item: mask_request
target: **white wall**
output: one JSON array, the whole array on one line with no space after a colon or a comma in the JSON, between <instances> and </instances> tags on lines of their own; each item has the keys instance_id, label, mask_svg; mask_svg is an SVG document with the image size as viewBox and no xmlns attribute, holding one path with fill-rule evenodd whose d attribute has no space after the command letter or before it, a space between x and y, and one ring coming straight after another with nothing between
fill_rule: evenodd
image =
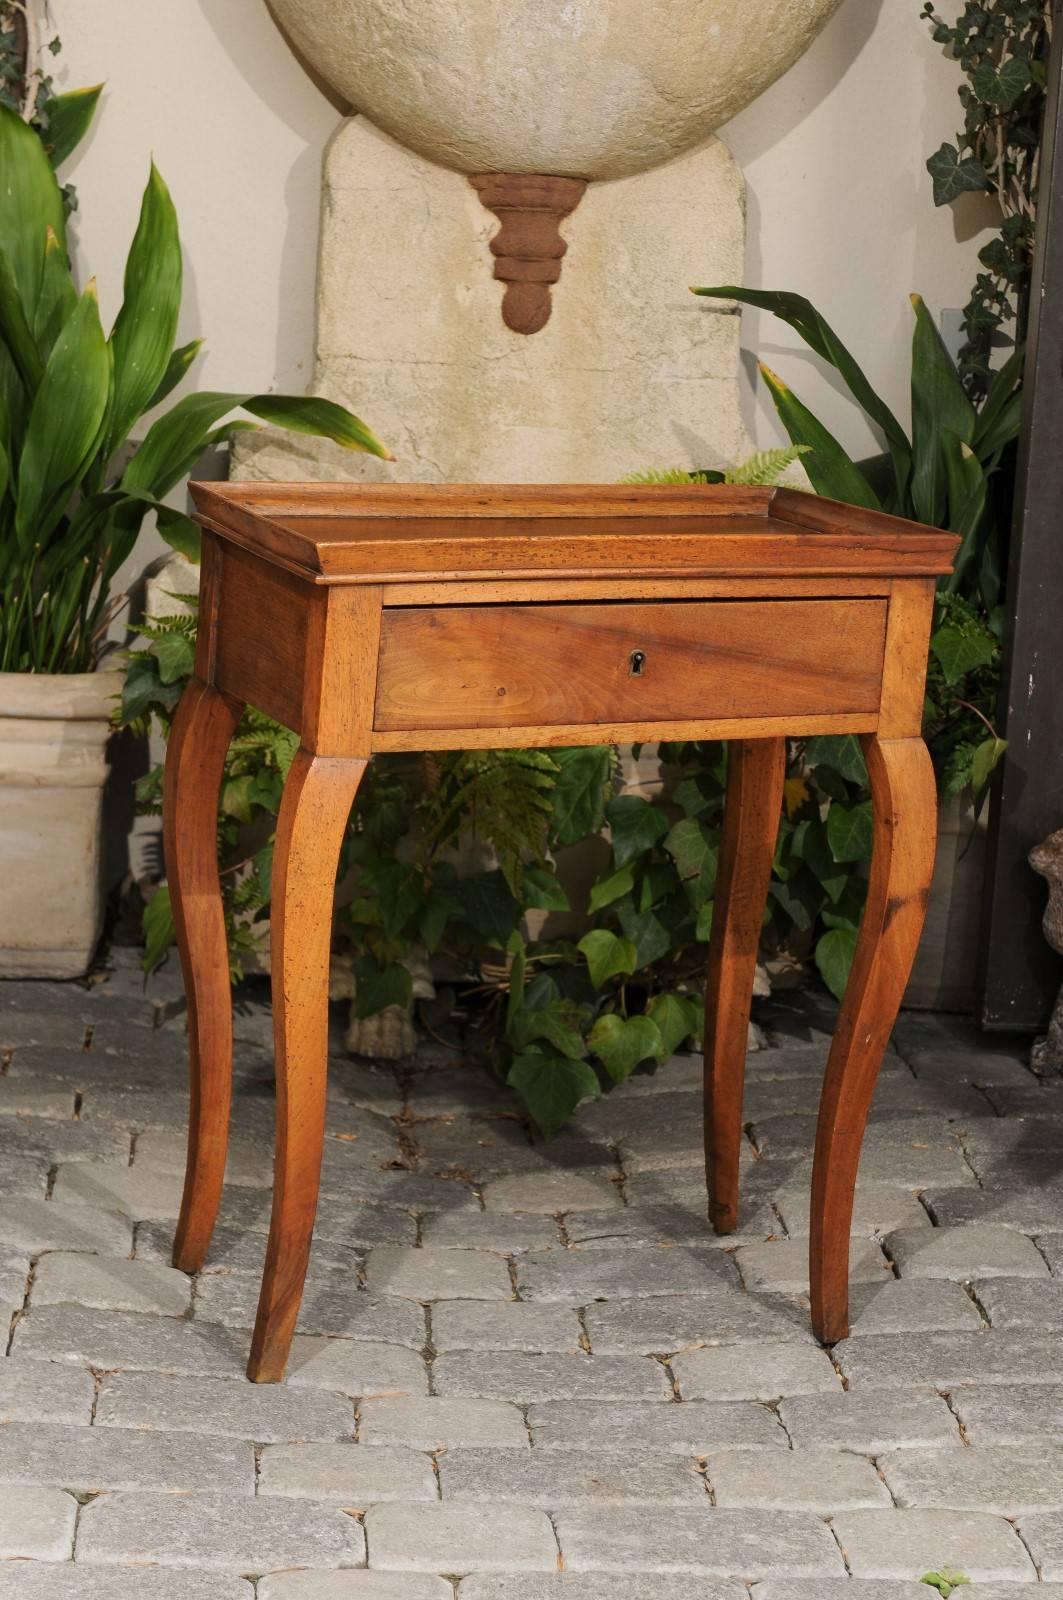
<instances>
[{"instance_id":1,"label":"white wall","mask_svg":"<svg viewBox=\"0 0 1063 1600\"><path fill-rule=\"evenodd\" d=\"M304 389L311 372L319 172L324 145L342 114L296 60L261 0L51 0L62 43L59 79L68 86L106 80L108 86L93 135L67 169L79 192L78 253L86 273L97 273L105 317L117 309L124 259L151 153L170 185L181 217L188 273L182 337L205 334L208 346L195 371L199 387ZM909 289L919 289L936 310L961 307L973 276L977 238L958 239L956 217L933 208L924 160L956 126L958 71L931 41L915 0L847 0L815 45L789 74L721 132L747 177L749 196L748 284L803 291L828 315L892 405L907 410ZM769 403L755 391L754 351L780 370L854 451L866 450L871 440L860 422L782 323L748 312L744 333L749 419L759 444L781 436Z\"/></svg>"}]
</instances>

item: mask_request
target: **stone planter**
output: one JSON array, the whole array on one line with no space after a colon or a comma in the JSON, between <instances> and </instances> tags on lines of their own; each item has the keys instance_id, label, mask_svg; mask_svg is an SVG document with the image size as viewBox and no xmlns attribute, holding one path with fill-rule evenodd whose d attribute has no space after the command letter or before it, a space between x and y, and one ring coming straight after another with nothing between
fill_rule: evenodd
<instances>
[{"instance_id":1,"label":"stone planter","mask_svg":"<svg viewBox=\"0 0 1063 1600\"><path fill-rule=\"evenodd\" d=\"M0 977L75 978L87 972L100 932L102 916L101 811L107 773L106 748L115 698L121 691L122 673L113 671L70 675L0 673L0 881L3 885L0 927Z\"/></svg>"},{"instance_id":2,"label":"stone planter","mask_svg":"<svg viewBox=\"0 0 1063 1600\"><path fill-rule=\"evenodd\" d=\"M953 796L940 805L937 855L923 935L903 1002L905 1006L921 1009L971 1012L976 1002L979 935L987 843L987 824L985 814L977 821L970 806Z\"/></svg>"}]
</instances>

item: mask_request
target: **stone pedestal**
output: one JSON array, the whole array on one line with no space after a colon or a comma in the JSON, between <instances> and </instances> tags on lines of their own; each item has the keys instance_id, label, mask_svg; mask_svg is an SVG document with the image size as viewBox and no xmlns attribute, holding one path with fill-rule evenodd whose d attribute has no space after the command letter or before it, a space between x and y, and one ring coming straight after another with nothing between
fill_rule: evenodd
<instances>
[{"instance_id":1,"label":"stone pedestal","mask_svg":"<svg viewBox=\"0 0 1063 1600\"><path fill-rule=\"evenodd\" d=\"M341 479L458 482L611 481L646 466L727 466L751 450L741 419L738 386L739 325L737 316L689 294L689 284L742 281L744 217L742 175L716 138L646 173L590 184L577 210L560 225L569 248L548 324L530 338L510 331L498 314L504 286L493 279L489 241L498 226L466 177L408 151L360 116L341 127L326 156L318 289L315 391L351 406L388 444L397 458L389 464L308 438L265 432L241 438L234 475L246 479Z\"/></svg>"}]
</instances>

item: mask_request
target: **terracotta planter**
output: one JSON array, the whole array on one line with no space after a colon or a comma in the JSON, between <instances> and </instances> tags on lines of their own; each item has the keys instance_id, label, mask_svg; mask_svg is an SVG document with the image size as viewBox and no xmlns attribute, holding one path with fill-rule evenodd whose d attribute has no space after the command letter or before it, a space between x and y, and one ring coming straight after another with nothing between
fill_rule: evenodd
<instances>
[{"instance_id":1,"label":"terracotta planter","mask_svg":"<svg viewBox=\"0 0 1063 1600\"><path fill-rule=\"evenodd\" d=\"M0 923L0 977L69 978L81 976L88 970L102 926L101 817L111 713L123 680L120 671L70 675L0 674L0 873L3 913Z\"/></svg>"},{"instance_id":2,"label":"terracotta planter","mask_svg":"<svg viewBox=\"0 0 1063 1600\"><path fill-rule=\"evenodd\" d=\"M904 1006L922 1009L968 1012L975 1008L981 909L986 857L987 824L985 814L977 822L970 807L953 796L940 804L938 848L924 931L904 1000Z\"/></svg>"}]
</instances>

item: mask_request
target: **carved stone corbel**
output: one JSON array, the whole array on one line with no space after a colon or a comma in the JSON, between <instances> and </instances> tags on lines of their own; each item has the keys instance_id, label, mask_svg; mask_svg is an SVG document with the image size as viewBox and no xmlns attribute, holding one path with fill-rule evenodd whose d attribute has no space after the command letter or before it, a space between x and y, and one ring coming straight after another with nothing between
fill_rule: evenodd
<instances>
[{"instance_id":1,"label":"carved stone corbel","mask_svg":"<svg viewBox=\"0 0 1063 1600\"><path fill-rule=\"evenodd\" d=\"M551 315L551 285L558 281L567 244L560 234L559 223L576 208L586 189L586 179L533 174L489 173L469 177L484 206L498 217L501 227L489 244L495 258L494 277L507 285L502 304L503 321L512 331L533 334L543 327Z\"/></svg>"}]
</instances>

